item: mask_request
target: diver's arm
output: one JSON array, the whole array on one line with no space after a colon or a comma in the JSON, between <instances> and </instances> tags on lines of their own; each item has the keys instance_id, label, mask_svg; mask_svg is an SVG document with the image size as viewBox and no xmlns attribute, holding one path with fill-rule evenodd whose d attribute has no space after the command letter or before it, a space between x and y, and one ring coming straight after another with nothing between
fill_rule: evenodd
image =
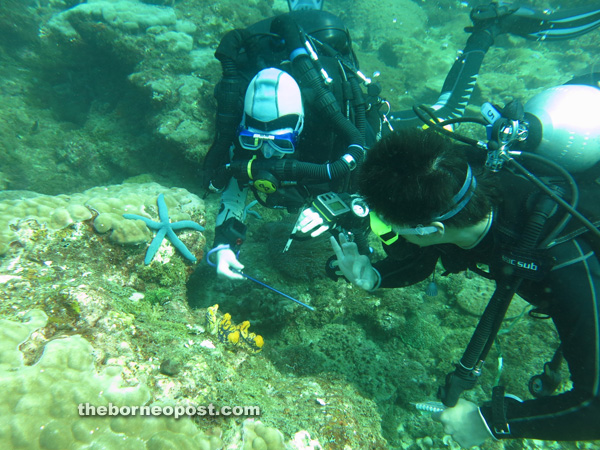
<instances>
[{"instance_id":1,"label":"diver's arm","mask_svg":"<svg viewBox=\"0 0 600 450\"><path fill-rule=\"evenodd\" d=\"M394 247L394 255L372 264L382 278L379 287L384 288L395 288L404 287L415 284L426 279L433 273L438 259L440 255L438 250L434 247L421 247L411 244L401 238L389 247ZM384 247L387 253L391 253L391 248Z\"/></svg>"},{"instance_id":2,"label":"diver's arm","mask_svg":"<svg viewBox=\"0 0 600 450\"><path fill-rule=\"evenodd\" d=\"M217 108L215 122L215 138L203 161L204 181L205 187L210 188L211 191L220 192L227 184L229 177L221 168L230 160L230 149L237 136L237 129L241 121L243 110L239 100L240 94L245 88L244 82L239 73L236 62L237 57L250 35L249 30L236 29L229 32L223 37L215 53L215 57L220 61L222 69L222 77L215 87L215 98L217 102Z\"/></svg>"},{"instance_id":3,"label":"diver's arm","mask_svg":"<svg viewBox=\"0 0 600 450\"><path fill-rule=\"evenodd\" d=\"M600 440L600 345L600 264L584 241L574 240L554 247L553 251L562 252L562 257L557 260L564 261L565 252L570 251L569 258L574 261L579 254L579 262L551 272L546 282L535 290L547 292L554 300L549 311L555 324L561 340L563 355L568 364L573 387L570 391L559 394L521 402L509 399L505 400L507 422L510 427L510 435L493 434L498 438L530 438L548 440ZM493 415L491 406L482 406L481 411L488 424L493 428ZM558 252L554 256L561 256Z\"/></svg>"},{"instance_id":4,"label":"diver's arm","mask_svg":"<svg viewBox=\"0 0 600 450\"><path fill-rule=\"evenodd\" d=\"M221 195L219 211L216 218L215 236L214 241L213 248L219 245L229 245L231 249L237 250L245 238L245 228L243 224L245 205L248 191L247 187L241 186L237 179L231 178L228 185Z\"/></svg>"},{"instance_id":5,"label":"diver's arm","mask_svg":"<svg viewBox=\"0 0 600 450\"><path fill-rule=\"evenodd\" d=\"M248 188L241 186L239 182L235 178L231 178L226 188L222 194L220 208L217 214L213 249L208 252L209 264L216 266L216 272L221 277L233 280L240 280L244 279L240 272L245 267L237 259L237 254L241 245L245 241L246 228L242 221L244 217L245 202L247 195ZM213 257L214 263L210 263L210 255L214 253L216 255Z\"/></svg>"}]
</instances>

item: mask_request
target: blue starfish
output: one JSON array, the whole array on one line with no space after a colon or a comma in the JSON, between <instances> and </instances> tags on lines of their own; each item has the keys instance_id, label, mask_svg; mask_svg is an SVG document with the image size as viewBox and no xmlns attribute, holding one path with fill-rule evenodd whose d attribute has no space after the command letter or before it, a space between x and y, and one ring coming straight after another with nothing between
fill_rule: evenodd
<instances>
[{"instance_id":1,"label":"blue starfish","mask_svg":"<svg viewBox=\"0 0 600 450\"><path fill-rule=\"evenodd\" d=\"M171 223L169 219L168 209L163 194L159 194L157 201L160 222L156 222L146 217L133 214L123 214L123 217L127 219L142 220L151 230L158 230L147 251L144 262L147 265L151 263L163 240L166 236L173 245L177 249L182 253L185 258L195 263L197 259L187 248L183 242L178 238L174 231L189 228L199 231L204 231L203 227L197 223L190 220L179 221Z\"/></svg>"}]
</instances>

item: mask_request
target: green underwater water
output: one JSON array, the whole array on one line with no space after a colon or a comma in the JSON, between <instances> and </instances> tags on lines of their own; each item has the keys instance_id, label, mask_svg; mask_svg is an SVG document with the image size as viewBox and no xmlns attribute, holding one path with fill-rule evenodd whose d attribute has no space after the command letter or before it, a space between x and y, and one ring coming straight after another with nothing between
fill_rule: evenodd
<instances>
[{"instance_id":1,"label":"green underwater water","mask_svg":"<svg viewBox=\"0 0 600 450\"><path fill-rule=\"evenodd\" d=\"M425 295L426 283L403 289L366 293L345 283L329 281L323 270L331 251L325 239L293 245L286 257L280 256L294 218L280 212L261 210L262 219L249 217L249 238L240 256L249 274L314 307L314 313L253 282L231 283L217 279L213 269L202 263L195 267L175 257L167 264L142 267L144 249L113 244L87 224L53 232L32 225L26 246L14 245L0 260L0 317L18 321L29 308L43 309L49 316L49 325L23 349L28 364L37 360L45 341L78 333L93 345L98 369L110 363L127 367L123 380L130 384L143 377L154 399L261 405L263 422L280 430L287 440L304 428L326 449L448 448L441 426L414 408L413 403L434 400L437 389L460 357L493 287L469 273L436 278L440 294L433 298ZM181 187L202 198L200 164L212 141L215 107L213 91L221 70L212 54L225 32L287 10L283 0L218 1L196 0L156 0L143 2L170 10L193 41L167 42L157 38L166 30L140 31L83 14L68 16L74 35L56 17L81 3L75 0L2 0L0 10L0 200L23 199L36 193L55 196L113 184L157 182L166 188ZM326 0L325 9L340 16L350 29L362 71L369 76L377 72L383 95L396 111L435 101L449 68L467 38L469 2L414 0ZM468 114L478 115L478 106L485 101L503 104L515 98L525 100L544 89L599 68L599 30L567 42L533 42L502 35L486 56ZM486 400L498 378L515 395L527 398L529 377L540 372L558 344L554 330L549 323L520 316L527 304L516 299L477 388L466 395L477 402ZM265 338L265 350L255 355L212 339L218 348L209 354L200 343L211 339L204 322L205 308L216 304L237 323L250 320L251 330ZM556 443L527 440L487 443L481 448L595 448L593 443ZM218 425L226 447L237 439L242 420L195 421L202 431ZM218 196L205 196L206 243L212 242L211 227L218 208ZM535 8L559 8L562 2L530 1ZM571 1L562 7L588 6L592 1ZM139 291L146 295L141 301L130 300Z\"/></svg>"}]
</instances>

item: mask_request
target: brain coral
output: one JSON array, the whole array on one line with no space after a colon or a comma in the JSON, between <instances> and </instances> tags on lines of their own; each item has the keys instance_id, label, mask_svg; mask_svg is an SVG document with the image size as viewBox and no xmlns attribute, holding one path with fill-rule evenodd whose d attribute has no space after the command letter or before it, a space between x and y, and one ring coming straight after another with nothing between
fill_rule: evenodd
<instances>
[{"instance_id":1,"label":"brain coral","mask_svg":"<svg viewBox=\"0 0 600 450\"><path fill-rule=\"evenodd\" d=\"M0 398L0 449L20 448L53 450L58 449L126 449L131 450L185 448L207 450L215 450L223 446L220 437L205 435L188 418L107 416L83 417L79 415L78 404L88 402L98 406L112 404L118 406L144 405L150 398L149 390L143 383L133 387L121 387L121 367L108 367L100 374L94 369L93 348L85 339L77 335L48 342L40 359L32 366L24 365L23 356L17 347L39 328L45 326L48 317L42 311L34 310L25 315L26 323L19 323L7 320L0 320L0 378L3 392Z\"/></svg>"},{"instance_id":2,"label":"brain coral","mask_svg":"<svg viewBox=\"0 0 600 450\"><path fill-rule=\"evenodd\" d=\"M0 257L8 252L12 243L22 239L18 232L19 222L33 220L51 231L63 229L73 223L89 220L95 216L93 223L95 230L100 233L109 233L110 239L118 244L141 244L150 240L153 233L140 221L133 221L122 218L124 213L137 214L151 218L150 210L156 218L156 201L159 194L163 193L173 221L188 220L194 215L203 215L204 205L200 198L184 189L178 188L167 188L156 183L146 183L142 184L127 183L119 185L95 187L78 194L51 196L32 193L14 193L11 199L6 192L0 199Z\"/></svg>"}]
</instances>

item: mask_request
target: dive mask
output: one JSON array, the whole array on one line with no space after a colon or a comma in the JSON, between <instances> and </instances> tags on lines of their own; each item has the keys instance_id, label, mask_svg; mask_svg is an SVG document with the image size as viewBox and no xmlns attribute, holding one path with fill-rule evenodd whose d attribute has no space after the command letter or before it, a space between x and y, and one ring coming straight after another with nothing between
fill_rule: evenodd
<instances>
[{"instance_id":1,"label":"dive mask","mask_svg":"<svg viewBox=\"0 0 600 450\"><path fill-rule=\"evenodd\" d=\"M243 127L238 133L238 137L241 147L247 150L254 151L259 150L265 143L271 147L277 152L285 154L294 154L298 133L294 131L286 131L282 133L275 134L252 131Z\"/></svg>"}]
</instances>

